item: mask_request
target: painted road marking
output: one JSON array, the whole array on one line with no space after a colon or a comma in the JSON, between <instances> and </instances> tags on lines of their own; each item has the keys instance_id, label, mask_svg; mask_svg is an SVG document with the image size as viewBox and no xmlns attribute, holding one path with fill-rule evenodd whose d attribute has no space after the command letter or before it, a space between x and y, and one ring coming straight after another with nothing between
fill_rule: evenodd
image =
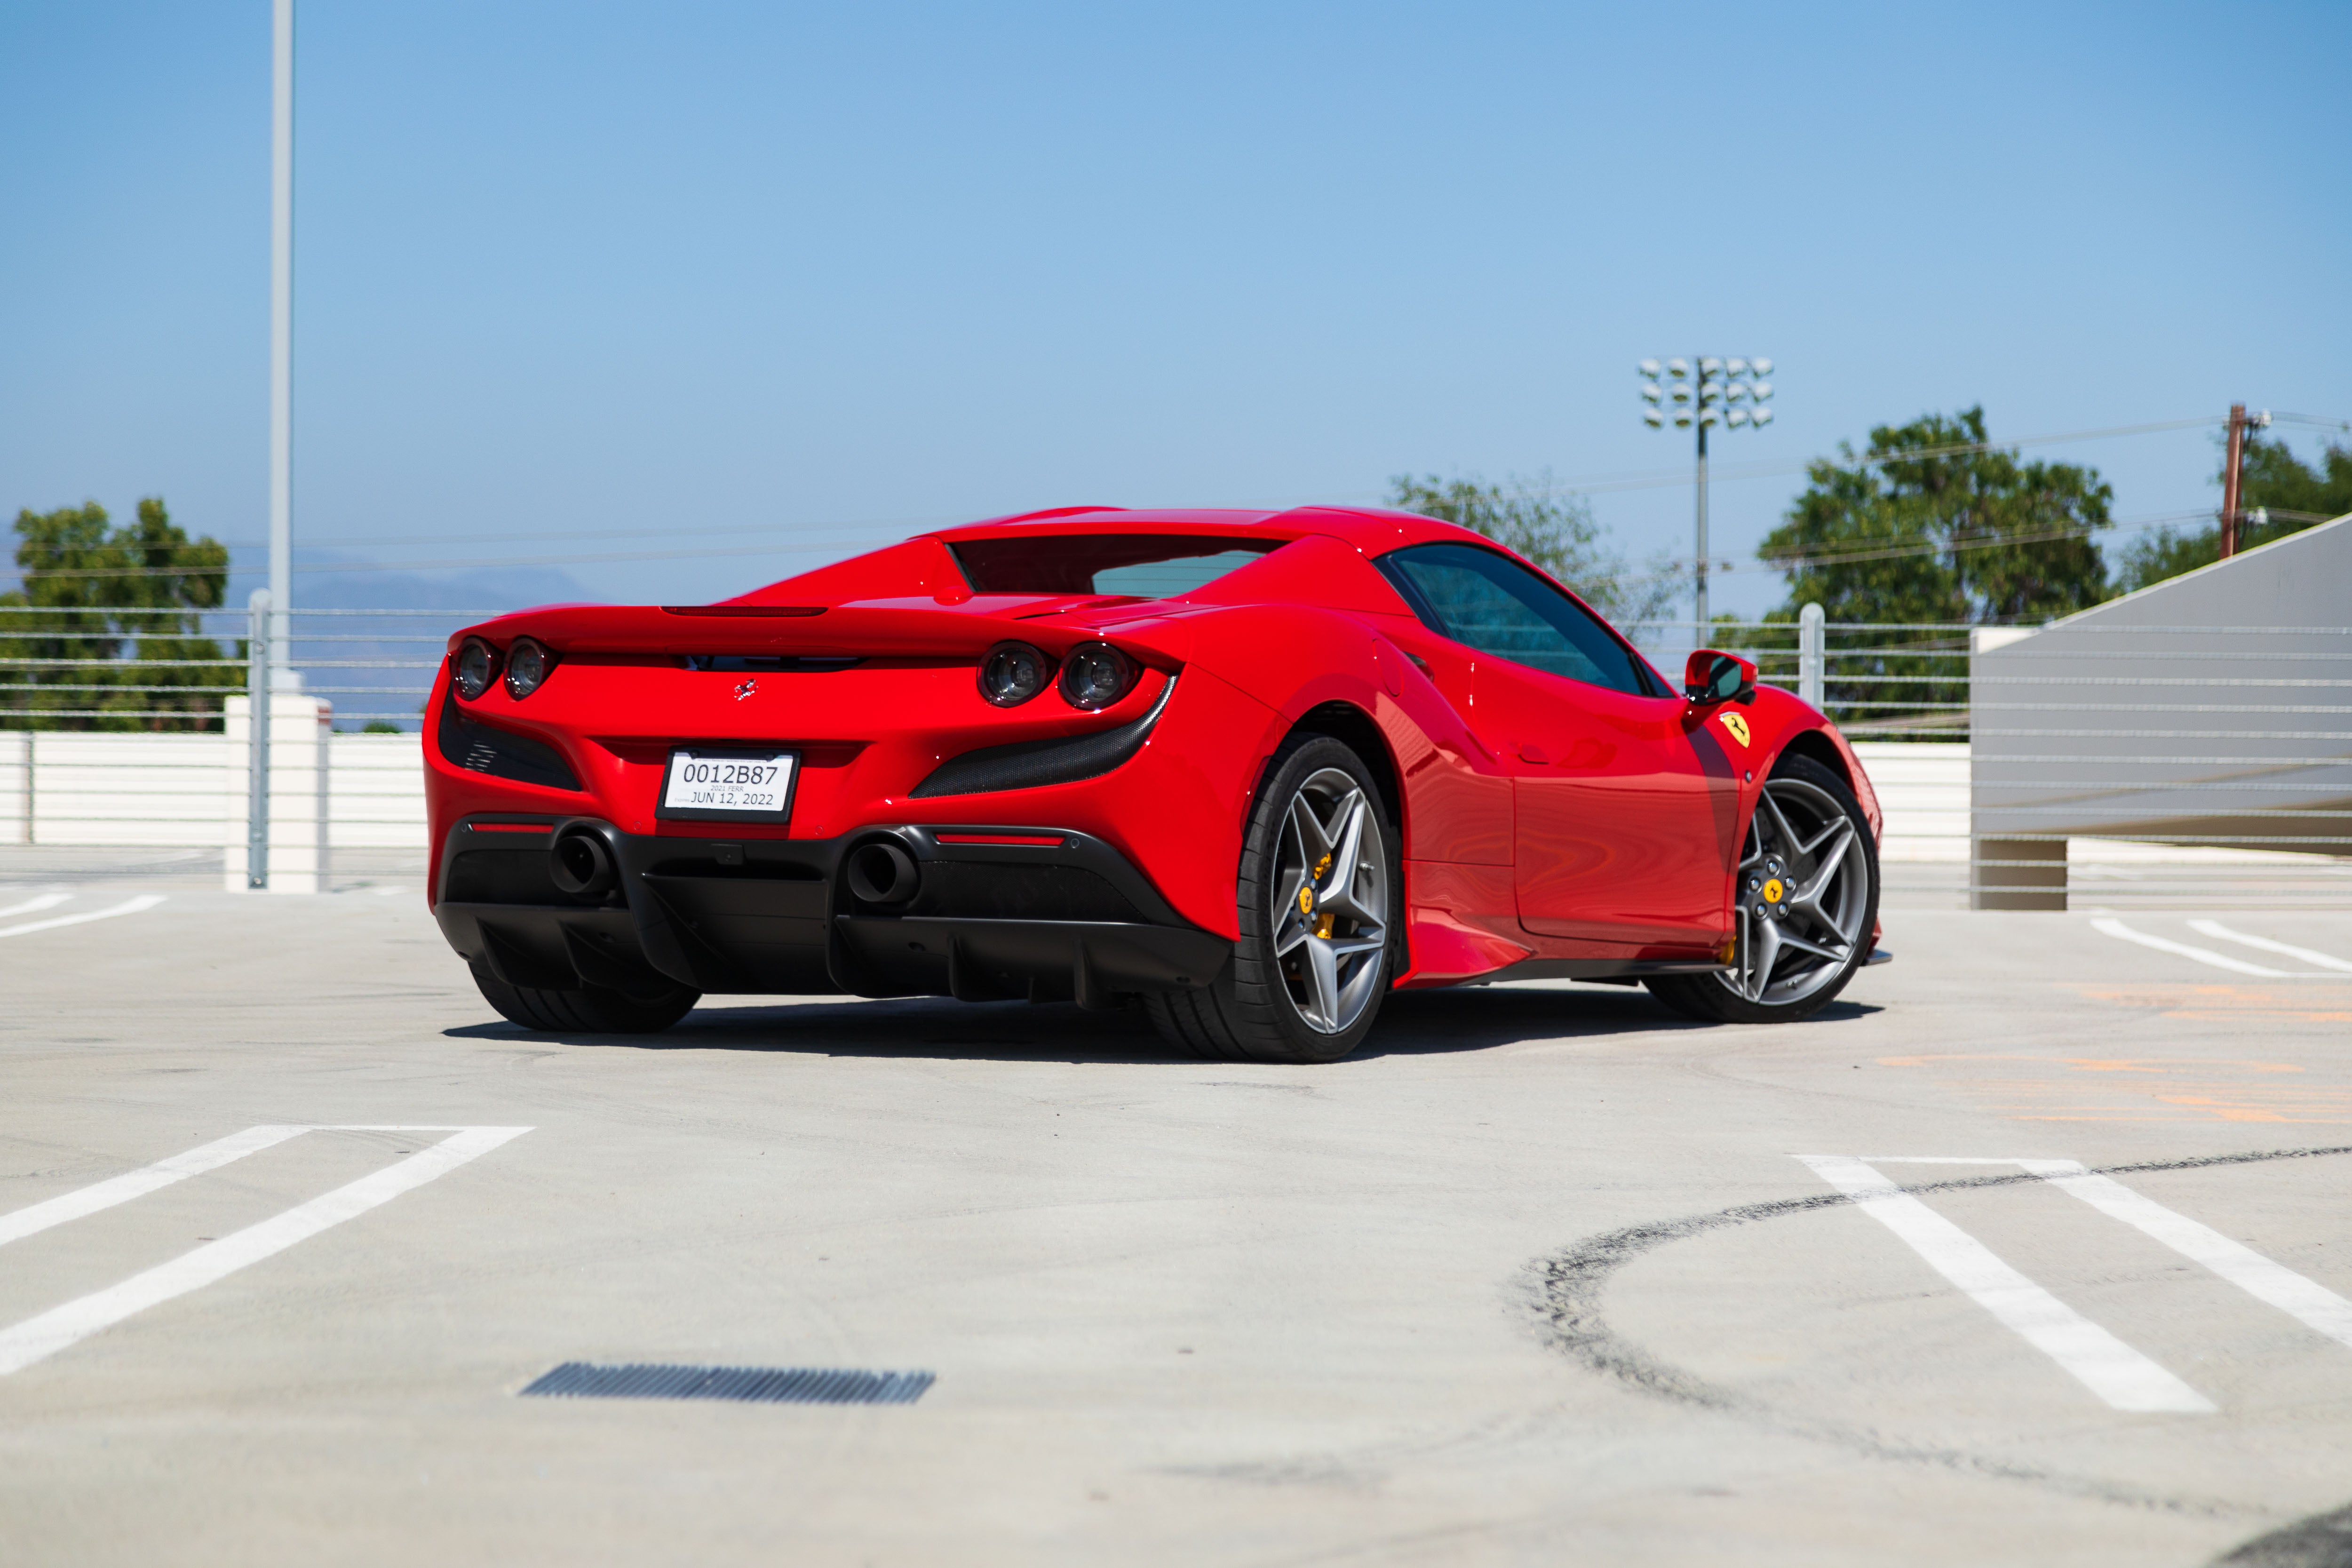
<instances>
[{"instance_id":1,"label":"painted road marking","mask_svg":"<svg viewBox=\"0 0 2352 1568\"><path fill-rule=\"evenodd\" d=\"M262 1125L84 1188L0 1215L0 1246L58 1225L93 1214L224 1165L311 1130L304 1125Z\"/></svg>"},{"instance_id":2,"label":"painted road marking","mask_svg":"<svg viewBox=\"0 0 2352 1568\"><path fill-rule=\"evenodd\" d=\"M150 894L135 897L117 905L103 910L26 923L0 929L1 939L145 911L165 901L165 896Z\"/></svg>"},{"instance_id":3,"label":"painted road marking","mask_svg":"<svg viewBox=\"0 0 2352 1568\"><path fill-rule=\"evenodd\" d=\"M1862 1157L1843 1155L1796 1155L1799 1159L1917 1252L1930 1266L2110 1405L2129 1412L2213 1413L2218 1407L2169 1371L2079 1313L1999 1258L1980 1242L1902 1189ZM1953 1161L1948 1163L2011 1163L2018 1162Z\"/></svg>"},{"instance_id":4,"label":"painted road marking","mask_svg":"<svg viewBox=\"0 0 2352 1568\"><path fill-rule=\"evenodd\" d=\"M2201 934L2273 952L2331 970L2352 973L2352 963L2313 950L2236 931L2212 920L2191 920L2188 923Z\"/></svg>"},{"instance_id":5,"label":"painted road marking","mask_svg":"<svg viewBox=\"0 0 2352 1568\"><path fill-rule=\"evenodd\" d=\"M36 897L0 909L0 918L4 918L37 911L67 902L72 895L65 892L57 892Z\"/></svg>"},{"instance_id":6,"label":"painted road marking","mask_svg":"<svg viewBox=\"0 0 2352 1568\"><path fill-rule=\"evenodd\" d=\"M2021 1160L2017 1163L2106 1215L2137 1229L2328 1338L2352 1348L2352 1301L2205 1226L2160 1205L2107 1177L2093 1173L2076 1161Z\"/></svg>"},{"instance_id":7,"label":"painted road marking","mask_svg":"<svg viewBox=\"0 0 2352 1568\"><path fill-rule=\"evenodd\" d=\"M2090 921L2094 929L2105 934L2159 951L2185 957L2215 967L2260 977L2290 977L2288 973L2255 964L2193 945L2177 942L2137 931L2114 919L2103 918Z\"/></svg>"},{"instance_id":8,"label":"painted road marking","mask_svg":"<svg viewBox=\"0 0 2352 1568\"><path fill-rule=\"evenodd\" d=\"M0 1376L18 1372L142 1310L209 1285L424 1184L531 1130L527 1127L318 1126L296 1131L449 1131L452 1136L369 1175L125 1280L0 1331ZM256 1128L247 1137L282 1130ZM214 1143L189 1155L221 1148Z\"/></svg>"}]
</instances>

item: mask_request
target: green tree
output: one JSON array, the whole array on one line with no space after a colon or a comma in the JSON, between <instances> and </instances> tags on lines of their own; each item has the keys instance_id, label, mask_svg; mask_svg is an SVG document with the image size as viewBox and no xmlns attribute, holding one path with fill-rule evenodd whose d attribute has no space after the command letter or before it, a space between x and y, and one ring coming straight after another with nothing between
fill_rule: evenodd
<instances>
[{"instance_id":1,"label":"green tree","mask_svg":"<svg viewBox=\"0 0 2352 1568\"><path fill-rule=\"evenodd\" d=\"M1842 444L1840 460L1819 459L1809 466L1810 485L1759 547L1759 555L1781 566L1790 592L1780 614L1791 619L1803 603L1820 602L1831 621L2011 624L2042 620L2083 609L2106 597L2105 561L2093 533L2110 525L2111 489L2091 468L2020 460L2014 452L1990 448L1980 406L1952 416L1930 415L1905 426L1875 427L1861 458Z\"/></svg>"},{"instance_id":2,"label":"green tree","mask_svg":"<svg viewBox=\"0 0 2352 1568\"><path fill-rule=\"evenodd\" d=\"M226 589L228 551L208 536L193 540L171 521L159 497L140 500L135 522L117 529L98 503L17 515L15 557L23 586L0 594L0 684L15 713L0 719L9 728L159 729L189 723L218 727L221 689L243 683L236 668L202 663L225 658L218 642L202 636L200 612L219 607Z\"/></svg>"},{"instance_id":3,"label":"green tree","mask_svg":"<svg viewBox=\"0 0 2352 1568\"><path fill-rule=\"evenodd\" d=\"M1644 575L1631 574L1622 555L1604 547L1589 503L1582 497L1556 495L1549 475L1488 486L1473 478L1398 475L1391 479L1388 502L1399 509L1455 523L1483 534L1537 564L1614 621L1638 621L1659 617L1670 608L1675 591L1675 571L1663 563Z\"/></svg>"},{"instance_id":4,"label":"green tree","mask_svg":"<svg viewBox=\"0 0 2352 1568\"><path fill-rule=\"evenodd\" d=\"M2352 447L2332 443L2326 448L2317 466L2306 465L2283 442L2256 436L2248 439L2242 459L2241 508L2265 513L2260 523L2250 519L2240 535L2242 549L2264 543L2352 512ZM2188 530L2158 529L2125 550L2117 569L2118 585L2124 592L2138 589L2219 560L2220 525L2216 522Z\"/></svg>"}]
</instances>

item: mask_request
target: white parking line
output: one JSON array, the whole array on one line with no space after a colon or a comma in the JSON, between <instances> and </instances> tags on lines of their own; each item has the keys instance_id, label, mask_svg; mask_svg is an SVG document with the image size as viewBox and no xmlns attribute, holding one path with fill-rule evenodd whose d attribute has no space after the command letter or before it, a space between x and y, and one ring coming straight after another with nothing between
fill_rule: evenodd
<instances>
[{"instance_id":1,"label":"white parking line","mask_svg":"<svg viewBox=\"0 0 2352 1568\"><path fill-rule=\"evenodd\" d=\"M311 1130L304 1125L266 1125L257 1127L79 1190L0 1215L0 1246L128 1201L224 1165Z\"/></svg>"},{"instance_id":2,"label":"white parking line","mask_svg":"<svg viewBox=\"0 0 2352 1568\"><path fill-rule=\"evenodd\" d=\"M0 909L0 918L4 918L34 912L67 902L72 895L64 891L38 896L24 901Z\"/></svg>"},{"instance_id":3,"label":"white parking line","mask_svg":"<svg viewBox=\"0 0 2352 1568\"><path fill-rule=\"evenodd\" d=\"M0 929L1 939L145 911L165 901L165 896L150 894L135 897L117 905L103 910L26 923Z\"/></svg>"},{"instance_id":4,"label":"white parking line","mask_svg":"<svg viewBox=\"0 0 2352 1568\"><path fill-rule=\"evenodd\" d=\"M2072 1309L1992 1253L1986 1246L1902 1189L1860 1157L1840 1155L1796 1155L1802 1162L1916 1250L1930 1266L2113 1407L2132 1412L2213 1413L2216 1405L2164 1367Z\"/></svg>"},{"instance_id":5,"label":"white parking line","mask_svg":"<svg viewBox=\"0 0 2352 1568\"><path fill-rule=\"evenodd\" d=\"M2352 973L2352 963L2313 950L2236 931L2212 920L2192 920L2188 922L2191 928L2203 934L2289 957L2326 969Z\"/></svg>"},{"instance_id":6,"label":"white parking line","mask_svg":"<svg viewBox=\"0 0 2352 1568\"><path fill-rule=\"evenodd\" d=\"M2263 977L2290 977L2288 973L2255 964L2193 945L2177 942L2137 931L2114 919L2094 919L2090 923L2094 929L2105 934L2159 951L2185 957L2212 966L2237 973Z\"/></svg>"},{"instance_id":7,"label":"white parking line","mask_svg":"<svg viewBox=\"0 0 2352 1568\"><path fill-rule=\"evenodd\" d=\"M2022 1160L2020 1165L2100 1211L2137 1229L2328 1338L2352 1348L2352 1302L2247 1247L2073 1161Z\"/></svg>"},{"instance_id":8,"label":"white parking line","mask_svg":"<svg viewBox=\"0 0 2352 1568\"><path fill-rule=\"evenodd\" d=\"M320 1128L312 1131L450 1131L454 1135L398 1163L125 1280L0 1331L0 1376L17 1372L146 1309L205 1287L431 1181L529 1131L527 1127L420 1128L416 1127Z\"/></svg>"}]
</instances>

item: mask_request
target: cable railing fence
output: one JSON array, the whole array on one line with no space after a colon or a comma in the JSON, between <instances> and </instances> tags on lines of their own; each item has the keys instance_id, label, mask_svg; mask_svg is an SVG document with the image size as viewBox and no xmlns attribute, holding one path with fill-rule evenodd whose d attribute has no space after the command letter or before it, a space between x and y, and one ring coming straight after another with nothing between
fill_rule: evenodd
<instances>
[{"instance_id":1,"label":"cable railing fence","mask_svg":"<svg viewBox=\"0 0 2352 1568\"><path fill-rule=\"evenodd\" d=\"M401 608L294 610L288 670L269 667L266 594L238 611L132 606L0 605L0 844L37 850L116 848L216 850L228 886L317 891L330 885L336 848L362 862L423 847L422 777L416 749L424 703L449 632L484 615ZM0 877L40 876L55 860L37 857Z\"/></svg>"},{"instance_id":2,"label":"cable railing fence","mask_svg":"<svg viewBox=\"0 0 2352 1568\"><path fill-rule=\"evenodd\" d=\"M2070 892L2147 905L2247 902L2352 908L2352 627L2227 625L1983 626L1957 623L1831 622L1811 606L1794 620L1647 621L1624 628L1671 679L1691 646L1717 646L1755 659L1762 680L1794 689L1824 711L1859 748L1885 808L1888 892L1992 908L2065 908ZM375 607L290 611L292 679L257 658L256 612L0 605L0 844L209 847L233 886L325 887L337 848L424 853L422 769L417 749L430 688L449 633L494 613Z\"/></svg>"}]
</instances>

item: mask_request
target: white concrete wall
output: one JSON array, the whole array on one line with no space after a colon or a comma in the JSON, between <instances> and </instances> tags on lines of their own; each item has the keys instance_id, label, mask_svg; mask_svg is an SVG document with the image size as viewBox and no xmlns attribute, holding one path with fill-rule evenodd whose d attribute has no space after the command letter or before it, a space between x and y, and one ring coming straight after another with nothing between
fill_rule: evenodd
<instances>
[{"instance_id":1,"label":"white concrete wall","mask_svg":"<svg viewBox=\"0 0 2352 1568\"><path fill-rule=\"evenodd\" d=\"M1885 820L1880 856L1884 861L1942 861L1966 863L1969 860L1970 749L1969 742L1855 742L1852 743L1879 797Z\"/></svg>"},{"instance_id":2,"label":"white concrete wall","mask_svg":"<svg viewBox=\"0 0 2352 1568\"><path fill-rule=\"evenodd\" d=\"M230 698L226 736L55 732L0 734L0 843L225 847L230 883L244 887L247 742L246 699ZM273 702L272 882L316 888L336 848L425 848L425 819L420 734L328 734L322 701L281 692ZM1881 799L1886 824L1883 858L1890 861L1968 861L1970 750L1967 742L1861 742L1853 745ZM29 837L24 806L27 742L34 757ZM320 830L320 750L326 753L324 846Z\"/></svg>"},{"instance_id":3,"label":"white concrete wall","mask_svg":"<svg viewBox=\"0 0 2352 1568\"><path fill-rule=\"evenodd\" d=\"M245 888L249 757L248 700L236 695L227 700L224 735L57 731L0 732L0 845L220 848L225 851L225 885ZM316 891L331 873L334 848L424 848L426 829L419 734L331 734L331 705L299 693L280 692L272 702L271 890Z\"/></svg>"}]
</instances>

